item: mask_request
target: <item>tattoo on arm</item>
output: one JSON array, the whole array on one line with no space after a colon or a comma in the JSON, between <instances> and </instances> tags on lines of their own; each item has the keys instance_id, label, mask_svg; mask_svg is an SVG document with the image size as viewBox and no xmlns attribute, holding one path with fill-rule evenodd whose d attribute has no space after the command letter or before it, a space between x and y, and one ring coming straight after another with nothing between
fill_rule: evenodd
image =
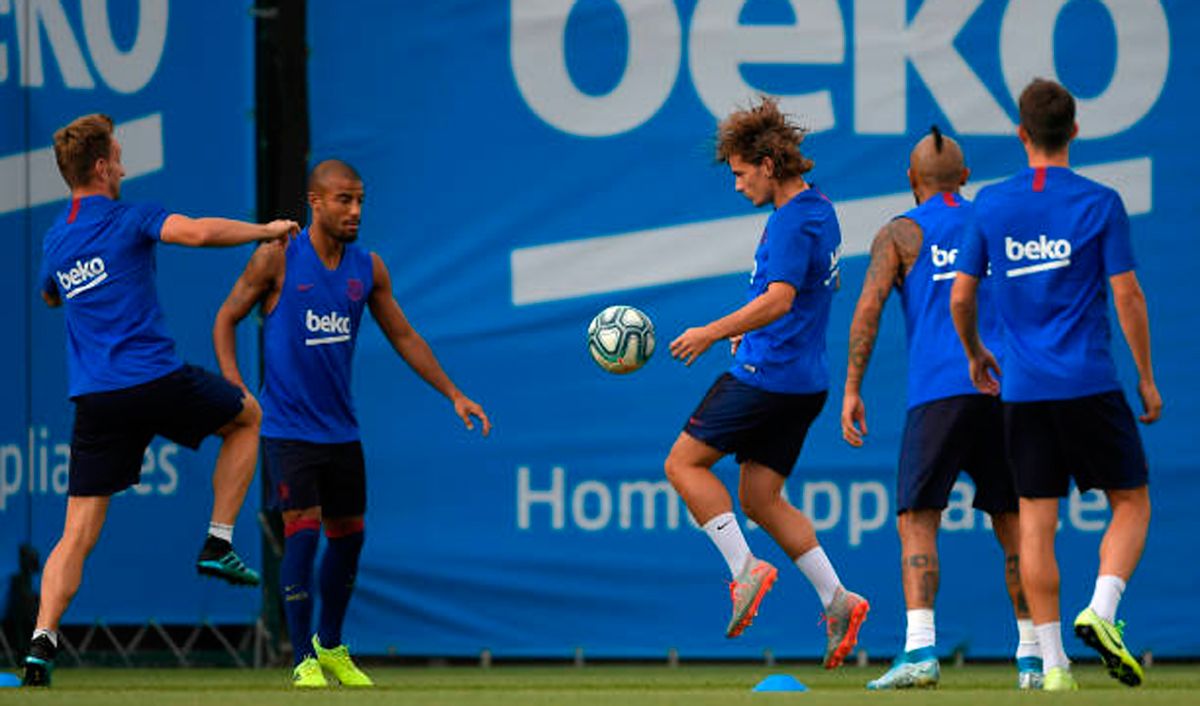
<instances>
[{"instance_id":1,"label":"tattoo on arm","mask_svg":"<svg viewBox=\"0 0 1200 706\"><path fill-rule=\"evenodd\" d=\"M883 307L893 287L900 285L919 252L921 236L920 229L909 219L896 219L881 228L872 244L870 261L850 330L847 372L847 384L855 386L861 383L877 338Z\"/></svg>"},{"instance_id":2,"label":"tattoo on arm","mask_svg":"<svg viewBox=\"0 0 1200 706\"><path fill-rule=\"evenodd\" d=\"M920 227L913 221L907 218L898 218L890 223L892 240L899 260L899 273L897 277L896 285L900 286L911 270L919 256L923 243L923 233Z\"/></svg>"}]
</instances>

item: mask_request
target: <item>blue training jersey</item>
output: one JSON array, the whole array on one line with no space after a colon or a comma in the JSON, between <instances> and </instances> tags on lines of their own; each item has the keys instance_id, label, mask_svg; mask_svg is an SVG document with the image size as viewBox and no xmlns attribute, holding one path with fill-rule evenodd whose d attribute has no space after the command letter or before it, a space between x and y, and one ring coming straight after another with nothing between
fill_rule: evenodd
<instances>
[{"instance_id":1,"label":"blue training jersey","mask_svg":"<svg viewBox=\"0 0 1200 706\"><path fill-rule=\"evenodd\" d=\"M814 187L810 187L773 212L768 220L755 255L755 265L750 280L747 301L753 300L765 292L772 282L782 281L794 286L796 294L789 312L769 325L746 333L738 349L731 373L745 383L771 392L806 393L825 391L829 385L826 339L832 297L839 284L840 229L832 203Z\"/></svg>"},{"instance_id":2,"label":"blue training jersey","mask_svg":"<svg viewBox=\"0 0 1200 706\"><path fill-rule=\"evenodd\" d=\"M899 289L905 316L908 350L908 408L943 398L978 393L970 379L968 362L950 315L950 294L956 272L955 263L973 212L972 204L957 194L945 192L936 195L901 216L914 222L922 231L921 250ZM979 329L984 342L991 350L1001 340L998 321L992 299L990 278L984 278L979 289Z\"/></svg>"},{"instance_id":3,"label":"blue training jersey","mask_svg":"<svg viewBox=\"0 0 1200 706\"><path fill-rule=\"evenodd\" d=\"M73 199L49 228L43 240L43 258L38 283L45 292L57 289L65 308L69 389L70 397L129 388L165 376L183 365L168 334L155 287L156 266L155 251L167 213L161 206L128 204L99 195Z\"/></svg>"},{"instance_id":4,"label":"blue training jersey","mask_svg":"<svg viewBox=\"0 0 1200 706\"><path fill-rule=\"evenodd\" d=\"M359 440L359 431L351 396L351 364L363 311L374 283L371 253L353 244L346 244L337 269L327 269L313 248L306 228L287 246L285 277L276 307L265 317L263 340L265 370L260 398L264 412L261 434L266 437L322 443L341 443Z\"/></svg>"},{"instance_id":5,"label":"blue training jersey","mask_svg":"<svg viewBox=\"0 0 1200 706\"><path fill-rule=\"evenodd\" d=\"M1005 341L1000 393L1006 401L1017 402L1076 398L1120 389L1111 352L1111 333L1108 315L1108 277L1135 269L1128 216L1118 193L1064 167L1025 169L1008 180L984 189L977 195L974 224L958 258L960 270L979 277L991 266Z\"/></svg>"}]
</instances>

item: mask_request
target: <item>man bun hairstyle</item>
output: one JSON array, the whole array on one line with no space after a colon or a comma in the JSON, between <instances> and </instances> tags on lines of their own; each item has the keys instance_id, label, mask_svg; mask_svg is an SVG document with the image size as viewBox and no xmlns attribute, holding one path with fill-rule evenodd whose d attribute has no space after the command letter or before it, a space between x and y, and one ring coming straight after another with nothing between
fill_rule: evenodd
<instances>
[{"instance_id":1,"label":"man bun hairstyle","mask_svg":"<svg viewBox=\"0 0 1200 706\"><path fill-rule=\"evenodd\" d=\"M768 157L773 161L772 178L782 181L803 175L813 169L814 161L801 153L800 146L808 132L795 124L780 109L776 99L763 96L757 103L745 109L734 112L719 124L717 132L716 161L727 164L733 154L750 164L759 165Z\"/></svg>"},{"instance_id":2,"label":"man bun hairstyle","mask_svg":"<svg viewBox=\"0 0 1200 706\"><path fill-rule=\"evenodd\" d=\"M1023 90L1019 98L1020 123L1034 145L1044 151L1052 153L1060 151L1068 145L1074 131L1076 111L1075 99L1060 83L1042 78L1036 78Z\"/></svg>"},{"instance_id":3,"label":"man bun hairstyle","mask_svg":"<svg viewBox=\"0 0 1200 706\"><path fill-rule=\"evenodd\" d=\"M112 150L114 122L106 115L97 113L79 117L54 133L54 149L56 160L60 173L70 188L86 187L93 179L93 168L97 160L109 158Z\"/></svg>"}]
</instances>

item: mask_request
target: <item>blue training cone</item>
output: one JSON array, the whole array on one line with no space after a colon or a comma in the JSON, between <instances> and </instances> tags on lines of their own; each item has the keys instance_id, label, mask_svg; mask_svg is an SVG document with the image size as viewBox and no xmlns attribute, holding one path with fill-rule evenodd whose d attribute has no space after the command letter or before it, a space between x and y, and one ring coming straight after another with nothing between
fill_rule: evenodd
<instances>
[{"instance_id":1,"label":"blue training cone","mask_svg":"<svg viewBox=\"0 0 1200 706\"><path fill-rule=\"evenodd\" d=\"M15 674L7 672L0 672L0 688L9 687L19 687L21 683L21 680L19 676Z\"/></svg>"},{"instance_id":2,"label":"blue training cone","mask_svg":"<svg viewBox=\"0 0 1200 706\"><path fill-rule=\"evenodd\" d=\"M757 692L802 692L808 690L806 686L791 675L781 674L767 676L755 686L752 691Z\"/></svg>"}]
</instances>

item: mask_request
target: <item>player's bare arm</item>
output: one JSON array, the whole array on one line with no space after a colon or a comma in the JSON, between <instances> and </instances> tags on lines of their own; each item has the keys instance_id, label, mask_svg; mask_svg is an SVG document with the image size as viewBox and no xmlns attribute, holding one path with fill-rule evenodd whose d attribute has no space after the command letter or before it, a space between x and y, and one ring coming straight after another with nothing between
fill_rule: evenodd
<instances>
[{"instance_id":1,"label":"player's bare arm","mask_svg":"<svg viewBox=\"0 0 1200 706\"><path fill-rule=\"evenodd\" d=\"M923 238L920 228L910 219L900 217L882 227L873 240L870 261L850 328L848 359L841 420L843 438L854 447L862 446L867 431L865 405L861 397L861 386L878 334L883 309L893 288L900 286L919 254Z\"/></svg>"},{"instance_id":2,"label":"player's bare arm","mask_svg":"<svg viewBox=\"0 0 1200 706\"><path fill-rule=\"evenodd\" d=\"M986 394L999 395L998 377L1001 373L997 362L993 355L984 345L978 331L977 300L979 278L960 271L956 276L951 294L951 313L954 324L969 361L971 379L977 389Z\"/></svg>"},{"instance_id":3,"label":"player's bare arm","mask_svg":"<svg viewBox=\"0 0 1200 706\"><path fill-rule=\"evenodd\" d=\"M1142 401L1144 413L1138 419L1145 424L1153 423L1160 418L1163 404L1161 396L1157 388L1152 368L1148 313L1145 296L1134 271L1129 271L1110 277L1110 284L1112 288L1114 304L1120 325L1135 362L1139 375L1138 392Z\"/></svg>"},{"instance_id":4,"label":"player's bare arm","mask_svg":"<svg viewBox=\"0 0 1200 706\"><path fill-rule=\"evenodd\" d=\"M481 406L463 394L454 384L442 368L427 342L410 324L394 296L387 267L376 253L371 253L373 264L373 287L369 296L368 305L372 315L395 350L418 375L452 402L456 413L463 421L467 429L474 430L474 417L480 421L483 435L488 435L491 427L490 421Z\"/></svg>"},{"instance_id":5,"label":"player's bare arm","mask_svg":"<svg viewBox=\"0 0 1200 706\"><path fill-rule=\"evenodd\" d=\"M263 303L264 309L269 311L278 300L284 276L286 261L284 243L278 241L267 243L257 248L216 315L213 330L214 349L222 375L229 381L245 390L246 386L243 380L237 363L235 330L238 323L247 316L256 304Z\"/></svg>"},{"instance_id":6,"label":"player's bare arm","mask_svg":"<svg viewBox=\"0 0 1200 706\"><path fill-rule=\"evenodd\" d=\"M783 316L791 309L796 293L795 288L789 283L778 281L769 284L766 291L737 310L704 326L688 328L669 345L671 355L689 366L715 342L722 339L739 337L747 332L766 326Z\"/></svg>"},{"instance_id":7,"label":"player's bare arm","mask_svg":"<svg viewBox=\"0 0 1200 706\"><path fill-rule=\"evenodd\" d=\"M163 223L160 235L162 242L193 247L225 247L260 241L284 240L298 233L301 227L294 220L277 220L264 224L254 224L229 219L209 217L201 218L192 218L178 214L171 214Z\"/></svg>"}]
</instances>

